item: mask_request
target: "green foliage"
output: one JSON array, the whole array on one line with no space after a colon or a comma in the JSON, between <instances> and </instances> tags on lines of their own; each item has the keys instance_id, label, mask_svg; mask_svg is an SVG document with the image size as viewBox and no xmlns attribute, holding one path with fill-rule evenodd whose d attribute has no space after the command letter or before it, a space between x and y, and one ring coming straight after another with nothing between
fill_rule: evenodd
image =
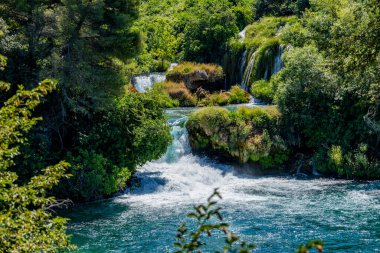
<instances>
[{"instance_id":1,"label":"green foliage","mask_svg":"<svg viewBox=\"0 0 380 253\"><path fill-rule=\"evenodd\" d=\"M184 42L182 46L184 54L184 59L199 62L221 62L228 40L240 31L238 30L236 16L232 9L233 4L227 0L194 0L186 2L186 10L182 15L182 22L184 27L183 34L183 38Z\"/></svg>"},{"instance_id":2,"label":"green foliage","mask_svg":"<svg viewBox=\"0 0 380 253\"><path fill-rule=\"evenodd\" d=\"M222 199L218 189L215 189L213 194L207 199L207 203L194 206L194 212L189 213L187 217L193 219L195 222L195 228L190 230L185 222L181 224L177 231L177 241L173 244L176 248L175 253L203 252L203 248L207 247L207 241L215 238L224 239L224 244L220 245L220 249L212 249L216 253L249 253L257 247L253 244L249 244L245 241L241 241L239 236L228 230L229 224L225 222L221 212L222 208L217 206L218 200ZM315 248L319 252L323 252L324 242L317 240L313 240L304 245L300 245L296 252L297 253L308 253L310 249Z\"/></svg>"},{"instance_id":3,"label":"green foliage","mask_svg":"<svg viewBox=\"0 0 380 253\"><path fill-rule=\"evenodd\" d=\"M239 86L236 85L232 87L230 91L226 92L218 92L210 94L207 94L199 103L200 106L222 106L230 104L235 104L248 103L250 99L250 95L239 87Z\"/></svg>"},{"instance_id":4,"label":"green foliage","mask_svg":"<svg viewBox=\"0 0 380 253\"><path fill-rule=\"evenodd\" d=\"M180 106L180 102L174 98L171 97L169 93L167 88L164 83L158 83L160 84L155 84L153 88L149 91L147 92L152 95L151 96L155 97L156 101L159 103L162 108L169 108L178 107Z\"/></svg>"},{"instance_id":5,"label":"green foliage","mask_svg":"<svg viewBox=\"0 0 380 253\"><path fill-rule=\"evenodd\" d=\"M18 165L15 169L20 177L19 181L25 183L33 176L40 173L42 167L67 159L73 164L69 171L74 176L62 182L53 192L59 197L71 197L75 200L90 200L109 195L124 187L131 174L138 165L157 158L166 151L170 136L162 108L174 101L162 95L156 97L151 93L145 95L129 94L123 99L125 85L129 82L129 74L134 71L130 58L138 53L139 37L133 24L137 17L138 6L139 2L134 0L101 1L25 1L17 2L9 0L1 2L0 7L1 16L0 25L5 35L0 39L0 51L5 53L9 59L9 65L2 75L7 82L24 83L29 87L33 87L40 76L49 76L60 80L57 91L46 97L46 102L37 108L44 118L28 135L30 143L22 147L23 158L16 158ZM173 50L164 48L172 39L165 25L165 20L161 20L159 26L154 26L152 46L158 48L153 57L160 58L162 65L166 65L166 60L172 57Z\"/></svg>"},{"instance_id":6,"label":"green foliage","mask_svg":"<svg viewBox=\"0 0 380 253\"><path fill-rule=\"evenodd\" d=\"M196 251L198 252L202 252L202 248L207 245L203 240L205 235L211 237L217 233L217 236L222 233L224 236L224 245L221 245L221 251L216 250L215 252L221 252L226 253L230 252L241 253L250 253L255 247L255 245L240 241L240 238L232 232L228 230L229 224L224 222L220 212L221 208L216 206L218 199L221 199L221 196L217 189L208 199L206 204L198 205L194 207L194 212L188 214L188 217L196 220L196 228L192 231L188 229L185 223L182 224L178 230L177 235L177 240L174 244L174 246L179 249L173 252L178 253L188 253Z\"/></svg>"},{"instance_id":7,"label":"green foliage","mask_svg":"<svg viewBox=\"0 0 380 253\"><path fill-rule=\"evenodd\" d=\"M300 245L296 252L297 253L308 253L310 249L316 248L315 249L319 252L323 252L323 247L324 243L323 242L318 240L308 242L306 245Z\"/></svg>"},{"instance_id":8,"label":"green foliage","mask_svg":"<svg viewBox=\"0 0 380 253\"><path fill-rule=\"evenodd\" d=\"M89 131L82 134L79 143L78 148L68 155L68 160L72 161L73 167L70 171L74 176L58 189L58 195L69 196L76 200L88 201L110 195L124 188L127 181L138 165L142 165L147 162L160 158L165 153L168 146L171 141L170 130L166 123L166 118L160 104L156 99L155 93L148 93L144 94L134 93L130 93L114 102L114 107L110 110L99 112L92 122L93 126Z\"/></svg>"},{"instance_id":9,"label":"green foliage","mask_svg":"<svg viewBox=\"0 0 380 253\"><path fill-rule=\"evenodd\" d=\"M168 71L168 75L182 75L182 76L194 74L197 72L204 72L213 77L213 79L219 79L224 77L223 68L215 64L204 64L193 62L182 62L182 63L174 67L172 71Z\"/></svg>"},{"instance_id":10,"label":"green foliage","mask_svg":"<svg viewBox=\"0 0 380 253\"><path fill-rule=\"evenodd\" d=\"M183 62L175 67L170 71L168 71L167 75L166 80L173 82L180 83L184 83L188 89L194 92L200 88L211 91L218 91L224 88L225 85L224 80L224 74L223 69L221 66L214 64L203 64L191 62Z\"/></svg>"},{"instance_id":11,"label":"green foliage","mask_svg":"<svg viewBox=\"0 0 380 253\"><path fill-rule=\"evenodd\" d=\"M379 3L353 0L351 1L312 1L311 8L298 23L283 30L283 39L297 48L283 55L285 67L276 78L277 90L277 101L282 114L288 143L301 148L316 150L314 157L315 165L321 172L347 178L379 178L379 138L380 106L378 93L380 84L379 73L380 40L374 38L379 35ZM365 152L361 147L366 147Z\"/></svg>"},{"instance_id":12,"label":"green foliage","mask_svg":"<svg viewBox=\"0 0 380 253\"><path fill-rule=\"evenodd\" d=\"M201 106L221 106L228 105L230 100L230 96L228 93L222 92L217 93L207 94L205 98L200 101L199 104Z\"/></svg>"},{"instance_id":13,"label":"green foliage","mask_svg":"<svg viewBox=\"0 0 380 253\"><path fill-rule=\"evenodd\" d=\"M273 101L275 94L274 88L273 87L270 82L264 80L260 80L253 83L251 87L251 92L254 97L262 101L267 104L271 104Z\"/></svg>"},{"instance_id":14,"label":"green foliage","mask_svg":"<svg viewBox=\"0 0 380 253\"><path fill-rule=\"evenodd\" d=\"M234 86L233 86L229 92L229 96L228 101L229 104L235 104L248 103L250 99L250 95L238 86L236 85Z\"/></svg>"},{"instance_id":15,"label":"green foliage","mask_svg":"<svg viewBox=\"0 0 380 253\"><path fill-rule=\"evenodd\" d=\"M272 39L277 36L280 29L285 26L290 25L297 23L297 18L293 16L288 17L264 17L259 21L247 26L246 34L246 38L243 43L246 44L248 48L253 47L255 50L262 44L266 41Z\"/></svg>"},{"instance_id":16,"label":"green foliage","mask_svg":"<svg viewBox=\"0 0 380 253\"><path fill-rule=\"evenodd\" d=\"M99 199L105 196L110 196L116 192L124 188L131 175L132 171L125 167L116 166L113 162L92 150L79 150L78 155L74 157L73 155L69 154L66 160L75 165L73 165L70 171L74 176L68 183L70 188L71 187L75 188L75 190L69 189L65 189L66 185L61 185L62 189L59 190L70 193L70 198L74 200L84 200L86 201L95 199Z\"/></svg>"},{"instance_id":17,"label":"green foliage","mask_svg":"<svg viewBox=\"0 0 380 253\"><path fill-rule=\"evenodd\" d=\"M319 145L327 139L334 140L340 139L350 129L332 128L331 121L339 116L331 117L327 112L333 112L334 108L329 107L333 104L336 90L334 81L336 78L326 71L323 66L324 62L323 57L319 55L315 47L309 46L302 48L298 48L284 54L283 58L286 68L281 71L278 76L279 84L277 96L277 101L281 112L283 112L283 121L289 131L287 139L292 145L301 146L315 147Z\"/></svg>"},{"instance_id":18,"label":"green foliage","mask_svg":"<svg viewBox=\"0 0 380 253\"><path fill-rule=\"evenodd\" d=\"M253 0L239 0L235 1L227 0L196 0L184 1L186 0L164 1L150 0L143 2L140 6L140 18L133 27L142 34L143 56L137 56L136 61L152 70L154 67L154 61L164 58L173 61L186 61L209 62L222 63L223 57L227 50L226 46L231 38L235 37L240 29L241 30L253 20Z\"/></svg>"},{"instance_id":19,"label":"green foliage","mask_svg":"<svg viewBox=\"0 0 380 253\"><path fill-rule=\"evenodd\" d=\"M25 143L27 140L24 136L37 122L41 118L32 118L32 111L39 105L42 98L52 91L56 83L48 80L39 84L39 86L31 91L25 90L20 85L18 91L9 99L4 104L0 109L0 216L0 252L56 252L60 250L67 250L75 248L70 244L65 225L67 220L60 217L54 217L51 212L51 209L59 205L53 197L48 197L47 193L53 186L58 184L59 180L69 176L64 173L69 166L67 162L61 162L54 166L50 166L44 169L42 174L37 175L33 177L26 183L21 183L17 182L19 176L12 170L15 163L14 158L20 154L19 146Z\"/></svg>"},{"instance_id":20,"label":"green foliage","mask_svg":"<svg viewBox=\"0 0 380 253\"><path fill-rule=\"evenodd\" d=\"M368 153L368 145L362 143L355 149L351 148L347 150L343 150L341 146L332 146L329 150L321 149L314 157L313 162L316 167L319 171L324 173L328 175L334 175L338 176L342 178L351 179L353 178L358 179L365 179L369 178L374 179L378 179L380 174L380 164L377 160L369 158Z\"/></svg>"},{"instance_id":21,"label":"green foliage","mask_svg":"<svg viewBox=\"0 0 380 253\"><path fill-rule=\"evenodd\" d=\"M310 7L309 0L257 0L255 5L256 13L255 12L257 20L258 19L264 16L281 16L300 15L305 9Z\"/></svg>"},{"instance_id":22,"label":"green foliage","mask_svg":"<svg viewBox=\"0 0 380 253\"><path fill-rule=\"evenodd\" d=\"M221 156L234 158L242 163L251 162L258 162L264 168L273 168L282 164L288 159L288 151L286 145L279 135L278 128L278 120L280 116L276 108L247 108L243 107L234 112L229 112L228 110L220 108L206 108L193 113L190 117L186 125L189 132L190 145L196 150L206 151L210 153L215 153Z\"/></svg>"},{"instance_id":23,"label":"green foliage","mask_svg":"<svg viewBox=\"0 0 380 253\"><path fill-rule=\"evenodd\" d=\"M196 106L197 102L196 98L185 85L184 83L165 82L165 83L160 84L156 85L155 90L159 90L163 93L168 95L171 99L177 102L176 104L177 106L186 107L192 107Z\"/></svg>"},{"instance_id":24,"label":"green foliage","mask_svg":"<svg viewBox=\"0 0 380 253\"><path fill-rule=\"evenodd\" d=\"M293 16L288 17L266 17L250 25L246 29L246 37L243 42L243 43L246 48L248 53L245 60L246 64L243 80L249 89L252 83L259 80L264 80L269 81L274 73L274 69L277 68L276 63L276 58L284 48L286 48L282 41L284 27L292 27L298 23L298 19Z\"/></svg>"}]
</instances>

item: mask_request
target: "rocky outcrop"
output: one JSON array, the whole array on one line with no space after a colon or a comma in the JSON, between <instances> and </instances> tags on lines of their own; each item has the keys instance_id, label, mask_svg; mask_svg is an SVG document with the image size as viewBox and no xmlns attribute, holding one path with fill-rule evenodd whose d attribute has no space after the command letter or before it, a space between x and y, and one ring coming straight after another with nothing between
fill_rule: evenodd
<instances>
[{"instance_id":1,"label":"rocky outcrop","mask_svg":"<svg viewBox=\"0 0 380 253\"><path fill-rule=\"evenodd\" d=\"M173 70L169 71L167 75L167 81L177 82L178 83L183 82L190 91L195 92L199 88L209 91L217 91L225 89L225 84L224 75L222 67L216 65L206 64L202 64L190 63L186 62L179 65L173 68Z\"/></svg>"},{"instance_id":2,"label":"rocky outcrop","mask_svg":"<svg viewBox=\"0 0 380 253\"><path fill-rule=\"evenodd\" d=\"M213 107L200 110L191 115L186 125L189 135L190 146L196 151L201 151L215 155L221 158L226 158L238 161L241 163L254 163L258 164L263 168L275 168L280 166L286 162L288 158L288 150L283 140L279 135L277 126L279 114L276 108L240 108L235 112L231 112L224 108Z\"/></svg>"}]
</instances>

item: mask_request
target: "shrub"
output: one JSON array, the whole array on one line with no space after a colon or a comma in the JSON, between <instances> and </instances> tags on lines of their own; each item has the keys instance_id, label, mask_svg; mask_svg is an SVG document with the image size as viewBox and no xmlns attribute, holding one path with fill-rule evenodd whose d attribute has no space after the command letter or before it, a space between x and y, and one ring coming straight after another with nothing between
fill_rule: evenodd
<instances>
[{"instance_id":1,"label":"shrub","mask_svg":"<svg viewBox=\"0 0 380 253\"><path fill-rule=\"evenodd\" d=\"M172 71L168 71L168 75L185 75L194 74L195 72L199 72L204 71L215 79L220 79L224 77L224 74L223 69L221 66L214 64L208 64L189 62L184 62L174 67Z\"/></svg>"},{"instance_id":2,"label":"shrub","mask_svg":"<svg viewBox=\"0 0 380 253\"><path fill-rule=\"evenodd\" d=\"M368 155L368 146L365 144L360 144L356 149L350 150L344 150L341 146L333 145L328 149L320 149L318 153L313 157L313 163L319 172L329 175L337 176L342 178L353 179L378 179L380 174L380 166L379 162L375 160L371 160Z\"/></svg>"},{"instance_id":3,"label":"shrub","mask_svg":"<svg viewBox=\"0 0 380 253\"><path fill-rule=\"evenodd\" d=\"M105 196L110 196L114 193L124 188L132 173L132 170L125 167L115 165L112 161L90 149L91 150L79 150L79 153L75 156L69 153L66 160L75 165L70 169L75 173L75 177L70 182L71 186L76 189L70 197L74 199L81 199L86 200L99 199Z\"/></svg>"},{"instance_id":4,"label":"shrub","mask_svg":"<svg viewBox=\"0 0 380 253\"><path fill-rule=\"evenodd\" d=\"M245 103L249 102L250 99L250 95L238 86L236 85L234 86L233 86L229 92L230 95L228 99L228 103L231 104L236 104Z\"/></svg>"},{"instance_id":5,"label":"shrub","mask_svg":"<svg viewBox=\"0 0 380 253\"><path fill-rule=\"evenodd\" d=\"M171 108L180 106L180 104L178 100L172 99L165 89L164 83L158 83L160 84L155 84L153 88L147 92L147 94L155 98L155 99L160 106L160 107L165 108Z\"/></svg>"},{"instance_id":6,"label":"shrub","mask_svg":"<svg viewBox=\"0 0 380 253\"><path fill-rule=\"evenodd\" d=\"M264 80L260 80L255 82L254 82L251 87L251 92L254 97L264 102L264 103L271 104L273 101L275 93L273 88L270 82Z\"/></svg>"},{"instance_id":7,"label":"shrub","mask_svg":"<svg viewBox=\"0 0 380 253\"><path fill-rule=\"evenodd\" d=\"M201 99L200 105L205 106L223 106L229 104L229 99L230 97L228 93L225 93L222 92L218 93L214 93L206 95L206 96L202 101Z\"/></svg>"},{"instance_id":8,"label":"shrub","mask_svg":"<svg viewBox=\"0 0 380 253\"><path fill-rule=\"evenodd\" d=\"M81 136L78 147L67 156L73 165L69 172L74 176L70 179L59 186L59 196L69 197L76 201L86 201L95 200L105 196L109 196L123 188L131 175L135 170L137 166L159 158L166 152L167 148L171 141L170 129L167 123L165 115L161 107L153 93L131 93L116 101L112 109L99 112L92 120L92 129Z\"/></svg>"},{"instance_id":9,"label":"shrub","mask_svg":"<svg viewBox=\"0 0 380 253\"><path fill-rule=\"evenodd\" d=\"M230 157L242 163L251 162L259 163L264 168L271 168L282 164L288 160L288 151L284 141L278 134L278 119L280 114L276 108L241 108L235 112L231 112L223 108L206 108L193 113L190 117L186 125L189 132L190 142L191 146L196 150L205 151L209 153L214 153L222 157Z\"/></svg>"},{"instance_id":10,"label":"shrub","mask_svg":"<svg viewBox=\"0 0 380 253\"><path fill-rule=\"evenodd\" d=\"M180 106L187 107L189 107L196 106L197 102L196 98L185 85L183 82L179 83L169 82L167 82L163 84L163 88L166 93L173 99L178 101Z\"/></svg>"}]
</instances>

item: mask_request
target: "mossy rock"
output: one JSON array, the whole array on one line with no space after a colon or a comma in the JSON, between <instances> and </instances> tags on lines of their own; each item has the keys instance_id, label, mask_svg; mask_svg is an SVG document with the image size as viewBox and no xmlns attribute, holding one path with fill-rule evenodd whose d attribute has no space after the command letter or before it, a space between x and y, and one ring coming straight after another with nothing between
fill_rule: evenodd
<instances>
[{"instance_id":1,"label":"mossy rock","mask_svg":"<svg viewBox=\"0 0 380 253\"><path fill-rule=\"evenodd\" d=\"M194 92L200 87L206 90L211 91L215 91L224 89L225 84L224 79L224 73L222 67L214 64L202 64L189 62L185 62L178 65L171 70L167 74L167 80L170 81L179 83L182 82L185 84L188 89Z\"/></svg>"},{"instance_id":2,"label":"mossy rock","mask_svg":"<svg viewBox=\"0 0 380 253\"><path fill-rule=\"evenodd\" d=\"M223 158L228 157L241 163L253 162L262 165L263 168L272 168L280 165L287 161L287 148L278 133L278 120L280 116L278 112L277 108L242 108L236 111L228 111L227 109L218 107L200 109L191 115L186 125L189 135L190 143L193 149L197 151L203 151Z\"/></svg>"}]
</instances>

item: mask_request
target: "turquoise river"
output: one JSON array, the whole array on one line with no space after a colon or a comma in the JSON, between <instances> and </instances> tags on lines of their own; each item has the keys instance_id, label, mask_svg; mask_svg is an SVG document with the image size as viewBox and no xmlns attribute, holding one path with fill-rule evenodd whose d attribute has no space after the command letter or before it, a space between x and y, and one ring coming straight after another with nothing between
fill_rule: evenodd
<instances>
[{"instance_id":1,"label":"turquoise river","mask_svg":"<svg viewBox=\"0 0 380 253\"><path fill-rule=\"evenodd\" d=\"M192 154L188 141L187 133L183 125L191 109L176 109L167 111L174 139L166 154L159 160L147 164L138 169L136 184L133 189L116 198L99 202L76 206L64 214L70 218L69 233L73 234L73 241L78 247L77 252L113 252L150 253L173 252L176 230L181 222L186 221L186 215L194 204L203 203L215 188L219 188L224 199L219 203L223 207L222 212L234 232L242 236L244 240L254 243L257 247L254 252L267 253L294 252L299 245L315 238L326 242L325 252L380 252L380 182L359 182L321 178L301 178L289 175L263 176L248 174L231 164L223 164L208 158ZM217 249L220 241L216 240L211 247ZM210 247L203 252L212 252Z\"/></svg>"}]
</instances>

